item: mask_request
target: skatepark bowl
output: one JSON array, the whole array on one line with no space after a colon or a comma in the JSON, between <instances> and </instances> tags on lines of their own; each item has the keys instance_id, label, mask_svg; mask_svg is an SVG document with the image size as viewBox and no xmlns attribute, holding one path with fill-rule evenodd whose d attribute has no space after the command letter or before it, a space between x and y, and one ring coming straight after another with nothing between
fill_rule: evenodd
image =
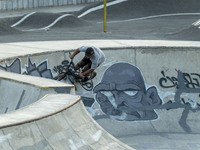
<instances>
[{"instance_id":1,"label":"skatepark bowl","mask_svg":"<svg viewBox=\"0 0 200 150\"><path fill-rule=\"evenodd\" d=\"M196 150L200 149L200 131L199 126L200 118L199 111L200 105L199 96L200 90L199 86L200 76L198 72L200 61L200 42L166 41L114 40L87 40L83 41L64 41L28 42L0 44L0 46L6 50L5 55L1 51L0 78L1 99L0 104L1 109L0 122L0 150L88 150L92 149L97 150L187 150ZM91 42L102 49L106 56L106 60L96 71L98 72L97 77L92 80L92 90L83 88L79 83L71 84L68 79L61 81L52 80L58 73L65 68L69 60L68 52L73 51L72 47L78 47L82 45L87 45ZM80 54L74 60L75 63L84 56Z\"/></svg>"}]
</instances>

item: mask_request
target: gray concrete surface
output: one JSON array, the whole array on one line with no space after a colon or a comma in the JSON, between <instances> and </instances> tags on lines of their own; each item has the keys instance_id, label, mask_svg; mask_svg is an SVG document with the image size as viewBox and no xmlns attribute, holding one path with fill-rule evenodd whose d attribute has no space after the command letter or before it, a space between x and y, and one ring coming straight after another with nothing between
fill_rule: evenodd
<instances>
[{"instance_id":1,"label":"gray concrete surface","mask_svg":"<svg viewBox=\"0 0 200 150\"><path fill-rule=\"evenodd\" d=\"M68 13L73 12L79 11L89 5L90 4L81 4L77 5L63 6L52 7L36 8L29 9L19 10L1 11L0 14L0 18L7 18L16 17L23 16L30 13L35 12L53 13L70 12Z\"/></svg>"},{"instance_id":2,"label":"gray concrete surface","mask_svg":"<svg viewBox=\"0 0 200 150\"><path fill-rule=\"evenodd\" d=\"M55 95L51 94L47 95L40 100L33 104L14 112L8 113L4 115L0 115L0 135L1 139L0 143L0 148L3 150L23 150L46 149L51 150L82 149L82 150L95 149L104 150L102 149L110 150L108 149L125 150L132 149L114 138L106 132L97 124L93 120L89 115L85 109L84 106L80 100L80 97L75 95L59 94Z\"/></svg>"},{"instance_id":3,"label":"gray concrete surface","mask_svg":"<svg viewBox=\"0 0 200 150\"><path fill-rule=\"evenodd\" d=\"M47 59L49 69L53 72L53 68L60 63L62 59L65 60L69 59L68 54L73 48L83 45L87 45L91 43L96 43L93 45L102 48L106 56L106 62L97 70L98 74L97 77L93 81L95 87L100 82L105 71L114 64L121 62L125 62L138 67L144 77L147 92L152 86L155 86L157 91L158 96L162 99L162 104L148 107L154 109L159 118L151 120L146 119L142 120L121 120L119 115L111 116L103 112L96 100L90 107L86 107L95 120L109 133L120 140L132 147L139 150L153 149L154 150L160 149L173 150L187 149L192 150L197 149L199 145L199 138L198 119L199 107L193 109L192 103L184 96L194 98L197 104L199 103L198 97L193 96L196 92L199 93L197 82L195 88L190 91L187 88L183 96L188 104L180 103L176 103L175 95L179 91L170 83L171 88L166 88L158 81L165 78L161 73L162 69L167 77L177 77L177 69L187 73L192 77L191 84L199 79L194 77L199 73L195 71L199 64L198 60L200 43L193 41L162 41L120 40L96 40L86 41L59 41L51 42L51 46L48 42L34 42L1 44L2 48L5 45L5 49L9 45L17 45L22 48L18 50L18 55L11 47L9 50L12 57L8 58L6 52L1 59L2 61L1 66L7 65L8 67L16 57L21 60L22 71L24 66L26 66L28 58L30 58L32 63L38 64ZM91 98L95 98L95 93L92 91L86 91L79 86L76 93L82 96L88 96ZM38 49L37 53L32 53L32 47ZM83 56L78 56L75 62ZM189 113L186 112L189 105ZM172 103L167 103L172 99ZM101 46L102 42L105 45ZM124 55L120 55L122 52Z\"/></svg>"},{"instance_id":4,"label":"gray concrete surface","mask_svg":"<svg viewBox=\"0 0 200 150\"><path fill-rule=\"evenodd\" d=\"M41 80L40 78L31 76L20 75L12 73L10 73L1 70L0 77L1 78L0 83L0 93L1 97L0 106L0 112L1 114L16 110L31 104L35 102L41 98L45 95L49 93L68 93L75 94L75 89L73 85L69 84L62 83L48 79L45 78Z\"/></svg>"},{"instance_id":5,"label":"gray concrete surface","mask_svg":"<svg viewBox=\"0 0 200 150\"><path fill-rule=\"evenodd\" d=\"M82 4L89 3L99 2L103 0L64 0L60 1L56 0L28 0L30 1L24 0L1 0L0 3L0 11L8 11L15 10L30 9L34 8L51 7L64 6L69 5L67 6L74 5Z\"/></svg>"},{"instance_id":6,"label":"gray concrete surface","mask_svg":"<svg viewBox=\"0 0 200 150\"><path fill-rule=\"evenodd\" d=\"M82 45L89 45L101 47L106 55L106 62L97 70L98 75L93 81L94 91L88 91L76 84L76 94L81 95L84 103L84 97L88 97L90 104L85 105L87 109L95 120L109 133L123 142L137 150L196 150L200 148L200 139L198 126L199 120L199 74L198 70L199 66L199 49L200 45L199 40L199 9L197 0L176 0L163 1L157 0L144 1L142 0L128 0L108 6L108 31L103 34L102 25L102 7L93 5L85 7L79 11L71 12L35 12L23 20L25 16L21 16L1 19L1 34L0 39L1 67L5 70L16 66L15 60L19 58L20 64L18 67L22 70L29 70L35 63L35 71L45 62L46 66L46 70L51 70L52 76L56 76L55 67L60 66L62 61L68 59L68 51L71 51ZM124 85L123 80L128 79L136 73L137 79L133 78L134 82L139 83L134 85L135 89L130 88L131 81ZM117 76L107 76L109 72L122 76L119 81ZM29 144L34 147L47 145L45 141L38 145ZM22 18L22 22L14 27L10 27ZM80 143L76 143L74 146L68 149L79 148ZM125 146L114 138L115 144ZM83 130L88 131L88 125L85 125ZM73 61L77 62L82 56L79 56ZM83 134L84 138L88 137L88 132ZM61 19L54 24L51 24L60 17ZM54 133L49 133L50 136L58 135ZM69 117L73 117L73 113L69 113ZM121 88L118 84L123 85L123 91ZM102 89L102 85L109 88ZM101 149L101 147L97 147L91 149ZM70 107L74 110L83 110ZM105 139L113 140L113 137ZM71 144L74 141L67 141ZM128 71L128 67L133 68ZM56 141L55 145L61 141ZM122 67L114 67L118 65ZM52 116L56 118L56 114Z\"/></svg>"},{"instance_id":7,"label":"gray concrete surface","mask_svg":"<svg viewBox=\"0 0 200 150\"><path fill-rule=\"evenodd\" d=\"M163 3L161 0L152 0L147 2L146 0L113 0L108 2L107 13L107 32L103 33L103 3L99 4L89 5L80 10L76 7L70 12L60 7L51 9L47 12L42 12L40 10L33 10L31 16L29 12L25 16L10 18L6 18L0 19L0 42L39 41L69 40L82 40L83 38L88 40L93 39L129 39L136 40L134 39L145 40L178 40L199 41L199 27L192 24L199 20L200 11L198 6L200 1L194 0L191 1L187 0L182 1L180 0L175 1L171 0ZM21 23L14 27L10 27L20 21L21 19ZM22 18L28 15L26 19ZM55 11L60 9L56 14Z\"/></svg>"}]
</instances>

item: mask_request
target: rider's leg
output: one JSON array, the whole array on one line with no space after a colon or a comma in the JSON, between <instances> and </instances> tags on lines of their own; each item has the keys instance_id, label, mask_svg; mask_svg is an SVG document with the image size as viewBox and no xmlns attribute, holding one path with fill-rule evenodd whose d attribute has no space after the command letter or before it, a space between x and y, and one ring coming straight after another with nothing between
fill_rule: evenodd
<instances>
[{"instance_id":1,"label":"rider's leg","mask_svg":"<svg viewBox=\"0 0 200 150\"><path fill-rule=\"evenodd\" d=\"M83 68L89 63L91 63L90 59L86 59L85 56L80 62L79 61L75 67L75 70L78 70L79 68Z\"/></svg>"},{"instance_id":2,"label":"rider's leg","mask_svg":"<svg viewBox=\"0 0 200 150\"><path fill-rule=\"evenodd\" d=\"M52 79L59 80L60 80L64 78L65 74L66 73L63 73L59 74Z\"/></svg>"},{"instance_id":3,"label":"rider's leg","mask_svg":"<svg viewBox=\"0 0 200 150\"><path fill-rule=\"evenodd\" d=\"M85 79L84 77L83 82L85 82L94 78L97 74L97 73L93 71L92 73L85 75ZM91 69L91 63L89 64L87 64L82 71L84 72L90 69Z\"/></svg>"},{"instance_id":4,"label":"rider's leg","mask_svg":"<svg viewBox=\"0 0 200 150\"><path fill-rule=\"evenodd\" d=\"M91 63L87 63L89 64L86 64L82 70L82 72L84 72L90 69L91 67Z\"/></svg>"},{"instance_id":5,"label":"rider's leg","mask_svg":"<svg viewBox=\"0 0 200 150\"><path fill-rule=\"evenodd\" d=\"M74 69L77 70L81 67L77 64Z\"/></svg>"}]
</instances>

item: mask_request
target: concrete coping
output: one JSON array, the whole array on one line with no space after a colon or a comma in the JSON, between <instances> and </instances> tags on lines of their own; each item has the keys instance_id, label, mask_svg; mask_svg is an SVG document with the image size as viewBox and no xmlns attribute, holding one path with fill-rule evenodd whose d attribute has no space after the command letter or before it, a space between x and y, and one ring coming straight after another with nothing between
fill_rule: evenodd
<instances>
[{"instance_id":1,"label":"concrete coping","mask_svg":"<svg viewBox=\"0 0 200 150\"><path fill-rule=\"evenodd\" d=\"M8 80L14 82L18 82L20 83L29 85L45 89L50 88L61 87L65 87L74 88L74 85L61 82L55 80L49 79L38 77L31 76L19 74L8 72L1 70L0 71L0 79Z\"/></svg>"},{"instance_id":2,"label":"concrete coping","mask_svg":"<svg viewBox=\"0 0 200 150\"><path fill-rule=\"evenodd\" d=\"M67 94L49 94L47 95L46 95L42 98L36 102L29 105L18 110L14 111L4 114L0 115L0 128L10 127L13 126L27 123L42 119L60 112L70 107L81 100L80 96Z\"/></svg>"},{"instance_id":3,"label":"concrete coping","mask_svg":"<svg viewBox=\"0 0 200 150\"><path fill-rule=\"evenodd\" d=\"M36 42L38 41L30 42L25 42L5 43L0 43L0 60L2 61L6 59L9 59L18 57L23 56L32 55L50 52L63 51L68 51L73 50L81 46L86 45L92 45L98 47L102 49L114 49L125 48L123 49L132 48L157 48L162 47L183 48L196 48L200 47L200 42L196 41L175 41L155 40L118 40L115 39L111 40L89 40L59 41L44 41Z\"/></svg>"}]
</instances>

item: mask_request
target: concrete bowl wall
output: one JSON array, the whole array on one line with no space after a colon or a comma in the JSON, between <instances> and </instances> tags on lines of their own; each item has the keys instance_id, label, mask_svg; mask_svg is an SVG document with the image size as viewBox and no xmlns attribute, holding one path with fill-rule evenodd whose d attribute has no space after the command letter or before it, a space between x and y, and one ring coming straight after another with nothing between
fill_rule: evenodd
<instances>
[{"instance_id":1,"label":"concrete bowl wall","mask_svg":"<svg viewBox=\"0 0 200 150\"><path fill-rule=\"evenodd\" d=\"M200 133L198 126L200 120L199 115L199 106L200 102L199 95L200 91L199 84L200 79L199 72L200 62L199 58L200 54L200 49L192 47L173 47L158 46L154 47L135 47L123 49L108 49L104 51L106 56L106 61L103 66L97 71L99 75L96 81L96 83L100 82L104 72L107 68L113 64L121 62L125 62L135 66L139 69L142 74L146 87L146 91L152 87L156 87L158 95L162 101L162 105L153 107L159 118L150 120L146 119L138 119L130 121L127 120L121 121L110 119L97 119L96 121L112 134L118 137L136 134L157 133ZM184 79L177 77L180 70L184 75ZM191 99L195 101L190 102ZM184 101L180 100L184 98Z\"/></svg>"},{"instance_id":2,"label":"concrete bowl wall","mask_svg":"<svg viewBox=\"0 0 200 150\"><path fill-rule=\"evenodd\" d=\"M149 109L157 114L157 118L151 119L145 117L140 119L130 120L131 118L120 120L114 116L105 113L99 105L96 99L96 94L92 93L91 97L95 99L95 109L99 109L97 114L91 113L97 122L113 135L118 136L138 134L159 133L192 133L199 134L200 132L198 126L200 118L199 117L199 95L200 91L199 86L199 78L200 76L198 72L199 64L199 55L200 48L199 43L171 42L165 43L156 41L149 44L143 41L139 44L134 41L128 41L127 43L123 41L114 41L115 45L111 42L107 45L101 47L102 41L97 41L94 45L102 48L106 56L105 62L97 69L98 75L93 81L95 87L103 80L105 72L111 67L116 64L122 63L126 63L138 68L144 81L145 87L145 91L143 91L144 97L153 86L155 93L148 95L152 100L156 96L158 96L161 102L159 105L146 105L135 109L138 111L144 111L144 109ZM52 76L56 76L55 67L58 66L64 60L69 60L68 52L72 51L70 46L64 51L58 50L44 51L34 54L28 53L30 54L1 59L1 68L7 69L11 67L16 59L20 59L20 70L27 71L31 64L35 64L35 68L38 68L44 61L46 65L46 70L51 70ZM88 45L88 43L79 41L79 45L74 42L72 47L81 45ZM75 63L85 55L81 54L74 59ZM84 107L75 108L71 107L74 112ZM85 92L85 90L78 87L78 92ZM123 68L119 68L123 73ZM82 120L87 122L87 118ZM88 128L89 124L84 127ZM114 75L113 78L118 79ZM98 118L98 115L103 117ZM58 44L56 41L56 48ZM63 47L67 47L65 44ZM146 111L144 114L148 114ZM1 132L5 133L7 132L3 131ZM28 77L23 79L28 79Z\"/></svg>"},{"instance_id":3,"label":"concrete bowl wall","mask_svg":"<svg viewBox=\"0 0 200 150\"><path fill-rule=\"evenodd\" d=\"M127 121L127 120L122 121L110 120L109 119L110 125L105 126L105 129L115 135L130 134L138 133L157 132L192 132L199 133L198 125L199 117L199 108L191 108L187 109L190 112L186 115L183 115L188 105L193 105L187 100L194 97L197 107L200 102L198 98L199 88L199 75L198 70L200 62L199 57L199 47L188 46L184 47L180 46L132 46L130 47L120 47L102 48L106 56L106 61L95 71L99 73L93 81L94 87L101 81L104 73L111 65L119 63L127 63L137 67L140 71L144 80L146 88L146 92L151 86L155 87L158 95L162 102L159 106L152 106L151 109L155 111L159 118L151 120L147 119ZM27 66L28 59L37 65L46 60L48 68L52 71L53 76L57 75L53 68L61 63L64 59L69 61L68 52L72 50L65 50L67 51L45 52L45 53L29 55L18 57L21 61L21 66ZM178 72L180 71L185 74L186 74L185 79L190 87L188 88L184 87L180 93L180 87L178 90ZM181 94L182 94L185 99L185 105L180 99L174 100L177 93ZM78 85L76 86L78 93L83 93L86 91ZM98 119L98 123L104 126L108 120ZM81 54L74 59L75 64L85 55ZM8 65L12 64L13 59L3 61ZM126 131L118 129L125 124L127 125ZM90 98L95 98L95 93L90 92ZM106 114L98 107L99 111L102 115ZM168 105L169 101L175 103ZM99 105L95 100L96 106Z\"/></svg>"}]
</instances>

